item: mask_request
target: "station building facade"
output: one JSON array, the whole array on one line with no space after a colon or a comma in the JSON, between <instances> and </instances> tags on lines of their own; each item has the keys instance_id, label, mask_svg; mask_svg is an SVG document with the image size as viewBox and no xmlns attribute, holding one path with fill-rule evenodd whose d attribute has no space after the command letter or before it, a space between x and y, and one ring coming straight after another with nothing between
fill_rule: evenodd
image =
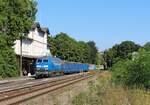
<instances>
[{"instance_id":1,"label":"station building facade","mask_svg":"<svg viewBox=\"0 0 150 105\"><path fill-rule=\"evenodd\" d=\"M23 41L19 40L17 40L13 43L15 43L14 48L15 52L17 56L18 61L20 64L20 56L22 56L22 71L23 75L28 75L26 74L31 73L33 75L35 73L34 64L37 58L44 56L51 55L50 50L50 46L49 46L47 41L48 37L48 35L50 35L48 28L44 28L40 26L40 24L36 22L36 24L35 22L29 31L28 35L21 40Z\"/></svg>"}]
</instances>

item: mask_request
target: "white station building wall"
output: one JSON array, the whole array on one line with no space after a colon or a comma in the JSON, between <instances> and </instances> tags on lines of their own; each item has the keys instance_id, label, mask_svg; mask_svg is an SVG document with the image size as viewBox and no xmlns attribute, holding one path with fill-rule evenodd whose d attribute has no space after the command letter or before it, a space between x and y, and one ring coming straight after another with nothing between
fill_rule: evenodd
<instances>
[{"instance_id":1,"label":"white station building wall","mask_svg":"<svg viewBox=\"0 0 150 105\"><path fill-rule=\"evenodd\" d=\"M47 46L47 38L48 34L47 33L38 31L38 30L36 27L34 30L30 30L27 38L22 40L22 55L26 57L38 57L42 56L51 55L50 52L50 50ZM20 40L16 40L15 43L14 47L15 51L16 54L19 55L20 55Z\"/></svg>"}]
</instances>

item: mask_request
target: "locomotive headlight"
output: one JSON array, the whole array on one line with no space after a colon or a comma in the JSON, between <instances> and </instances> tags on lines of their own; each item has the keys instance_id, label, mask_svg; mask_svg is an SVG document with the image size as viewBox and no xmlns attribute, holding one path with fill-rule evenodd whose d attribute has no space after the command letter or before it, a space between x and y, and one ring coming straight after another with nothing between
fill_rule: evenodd
<instances>
[{"instance_id":1,"label":"locomotive headlight","mask_svg":"<svg viewBox=\"0 0 150 105\"><path fill-rule=\"evenodd\" d=\"M44 65L45 68L48 68L48 65Z\"/></svg>"},{"instance_id":2,"label":"locomotive headlight","mask_svg":"<svg viewBox=\"0 0 150 105\"><path fill-rule=\"evenodd\" d=\"M36 65L37 68L42 66L40 65Z\"/></svg>"}]
</instances>

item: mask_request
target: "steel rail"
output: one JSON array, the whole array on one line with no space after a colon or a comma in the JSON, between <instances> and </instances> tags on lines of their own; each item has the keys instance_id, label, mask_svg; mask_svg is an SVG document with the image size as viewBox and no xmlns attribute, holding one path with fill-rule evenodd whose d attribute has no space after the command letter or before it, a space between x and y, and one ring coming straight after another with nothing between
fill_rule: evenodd
<instances>
[{"instance_id":1,"label":"steel rail","mask_svg":"<svg viewBox=\"0 0 150 105\"><path fill-rule=\"evenodd\" d=\"M18 86L11 88L13 87L9 87L2 90L0 90L0 99L1 99L1 95L4 94L6 94L6 92L9 92L18 90L30 87L35 86L41 85L49 83L58 81L63 80L69 78L75 77L78 76L82 76L80 75L70 75L72 76L64 77L58 77L51 80L47 80L43 81L45 80L41 81L43 80L38 81L40 80L36 80L33 82L34 81L30 81L34 83L30 84L26 84L22 85L23 84L20 85L16 85ZM1 101L2 100L0 100L0 101Z\"/></svg>"},{"instance_id":2,"label":"steel rail","mask_svg":"<svg viewBox=\"0 0 150 105\"><path fill-rule=\"evenodd\" d=\"M16 97L20 98L18 97L23 97L24 95L28 95L41 90L48 89L55 87L57 87L57 85L65 84L75 81L89 77L86 74L84 77L81 75L75 75L77 76L73 76L61 79L58 79L54 81L45 81L47 82L37 84L33 86L33 85L22 87L10 90L8 90L2 93L1 91L0 96L0 105L3 104L7 105L8 104L16 103L17 102L22 102L22 100L23 100L27 99L26 100L31 98L31 97L20 99L20 101L14 101L13 99L17 98ZM32 97L38 96L39 93L33 96ZM43 92L39 94L44 94ZM13 100L12 103L11 103L11 99L12 101Z\"/></svg>"},{"instance_id":3,"label":"steel rail","mask_svg":"<svg viewBox=\"0 0 150 105\"><path fill-rule=\"evenodd\" d=\"M39 92L35 95L28 97L22 99L17 101L13 102L10 104L8 105L16 105L23 102L30 100L44 94L48 94L46 93L51 92L65 87L76 83L78 82L86 79L91 77L93 76L88 76L80 78L79 78L75 80L71 80L73 81L69 80L69 82L60 84L58 85L56 85L50 88L45 88L44 92L42 89L42 92L37 91ZM29 93L32 94L34 93Z\"/></svg>"}]
</instances>

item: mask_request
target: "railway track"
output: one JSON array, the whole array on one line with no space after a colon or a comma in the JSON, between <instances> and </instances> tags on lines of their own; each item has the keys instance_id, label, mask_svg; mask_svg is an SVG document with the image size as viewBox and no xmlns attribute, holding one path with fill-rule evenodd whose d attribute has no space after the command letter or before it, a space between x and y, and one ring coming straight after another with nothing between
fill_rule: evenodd
<instances>
[{"instance_id":1,"label":"railway track","mask_svg":"<svg viewBox=\"0 0 150 105\"><path fill-rule=\"evenodd\" d=\"M62 79L73 75L65 75L63 76L57 76L49 78L40 79L36 79L36 81L33 77L32 79L30 78L31 79L21 80L16 80L3 82L3 80L0 84L0 94L1 92L2 91L15 88L16 87L23 87L23 86L31 84L32 85L34 83L39 83L49 81L55 81L59 79Z\"/></svg>"},{"instance_id":2,"label":"railway track","mask_svg":"<svg viewBox=\"0 0 150 105\"><path fill-rule=\"evenodd\" d=\"M0 87L2 85L15 83L18 82L23 81L32 80L33 78L26 77L14 78L12 76L12 78L1 80L0 81Z\"/></svg>"},{"instance_id":3,"label":"railway track","mask_svg":"<svg viewBox=\"0 0 150 105\"><path fill-rule=\"evenodd\" d=\"M0 105L16 105L20 103L28 100L34 98L43 94L47 94L45 93L50 92L61 88L72 84L83 80L89 78L93 76L88 74L81 75L82 74L78 75L74 75L66 77L58 78L57 78L53 80L41 81L37 83L31 84L27 84L22 86L22 85L17 87L11 88L6 89L2 91L0 91Z\"/></svg>"}]
</instances>

